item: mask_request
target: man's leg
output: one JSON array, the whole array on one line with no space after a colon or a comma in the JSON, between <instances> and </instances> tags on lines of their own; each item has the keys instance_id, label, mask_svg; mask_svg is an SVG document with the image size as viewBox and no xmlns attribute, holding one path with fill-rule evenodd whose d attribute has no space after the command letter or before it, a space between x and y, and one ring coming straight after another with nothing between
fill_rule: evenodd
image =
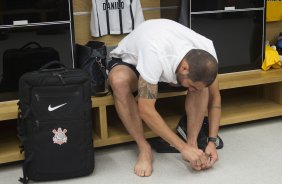
<instances>
[{"instance_id":1,"label":"man's leg","mask_svg":"<svg viewBox=\"0 0 282 184\"><path fill-rule=\"evenodd\" d=\"M150 146L144 137L143 133L143 129L142 122L139 116L138 111L137 104L132 92L137 91L138 79L135 73L127 66L119 65L110 70L109 77L108 76L109 83L113 91L113 95L116 109L119 116L124 125L129 133L134 139L138 145L139 153L138 160L135 166L134 171L138 176L150 176L152 172L152 154Z\"/></svg>"},{"instance_id":2,"label":"man's leg","mask_svg":"<svg viewBox=\"0 0 282 184\"><path fill-rule=\"evenodd\" d=\"M208 88L206 88L200 91L187 92L187 96L186 98L185 105L187 117L187 125L188 133L187 131L188 136L187 138L188 143L189 143L196 146L197 144L197 138L202 125L205 114L207 110L209 95Z\"/></svg>"}]
</instances>

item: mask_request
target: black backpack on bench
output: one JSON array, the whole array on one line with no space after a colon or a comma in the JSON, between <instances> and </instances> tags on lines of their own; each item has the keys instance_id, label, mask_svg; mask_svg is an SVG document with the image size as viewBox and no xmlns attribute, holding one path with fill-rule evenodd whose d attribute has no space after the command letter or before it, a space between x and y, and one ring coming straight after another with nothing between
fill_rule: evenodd
<instances>
[{"instance_id":1,"label":"black backpack on bench","mask_svg":"<svg viewBox=\"0 0 282 184\"><path fill-rule=\"evenodd\" d=\"M93 172L94 166L94 153L92 136L92 132L90 82L89 76L80 69L67 69L58 62L51 62L38 71L26 73L20 78L19 87L19 112L18 135L22 143L22 150L26 156L23 165L23 173L24 177L20 178L20 182L26 183L30 180L39 181L43 181L63 179L88 175ZM61 67L49 69L50 65L54 66L54 64Z\"/></svg>"}]
</instances>

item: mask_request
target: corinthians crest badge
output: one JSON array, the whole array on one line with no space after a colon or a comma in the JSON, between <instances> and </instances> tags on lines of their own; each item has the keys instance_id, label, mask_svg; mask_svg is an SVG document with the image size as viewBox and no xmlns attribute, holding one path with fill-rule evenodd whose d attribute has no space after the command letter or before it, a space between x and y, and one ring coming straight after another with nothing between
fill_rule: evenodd
<instances>
[{"instance_id":1,"label":"corinthians crest badge","mask_svg":"<svg viewBox=\"0 0 282 184\"><path fill-rule=\"evenodd\" d=\"M54 144L63 145L61 144L67 143L67 138L66 134L67 130L66 129L62 130L61 128L58 128L58 130L55 129L52 131L54 134L53 140Z\"/></svg>"}]
</instances>

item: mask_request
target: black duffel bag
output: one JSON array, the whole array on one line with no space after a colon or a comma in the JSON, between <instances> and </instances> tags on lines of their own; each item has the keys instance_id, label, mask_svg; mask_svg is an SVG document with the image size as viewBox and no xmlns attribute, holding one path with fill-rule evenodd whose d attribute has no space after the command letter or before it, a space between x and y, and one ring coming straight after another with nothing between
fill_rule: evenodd
<instances>
[{"instance_id":1,"label":"black duffel bag","mask_svg":"<svg viewBox=\"0 0 282 184\"><path fill-rule=\"evenodd\" d=\"M151 145L157 152L162 153L178 153L178 150L177 150L167 142L161 138L159 137L155 138L150 140L149 141ZM209 124L208 117L204 117L203 123L197 138L197 142L198 148L203 150L204 151L208 143L207 138L208 140L209 132ZM180 119L176 127L176 132L177 134L182 140L186 142L187 140L187 116L185 115L183 115ZM219 149L223 148L224 144L221 138L222 137L217 136L216 147L218 149Z\"/></svg>"},{"instance_id":2,"label":"black duffel bag","mask_svg":"<svg viewBox=\"0 0 282 184\"><path fill-rule=\"evenodd\" d=\"M19 79L24 73L33 71L37 70L46 64L54 60L59 61L60 59L59 54L54 48L50 47L42 47L39 43L35 42L30 42L19 48L6 50L3 55L3 76L0 88L4 91L18 91Z\"/></svg>"},{"instance_id":3,"label":"black duffel bag","mask_svg":"<svg viewBox=\"0 0 282 184\"><path fill-rule=\"evenodd\" d=\"M94 41L90 41L85 45L76 44L76 63L77 67L85 71L90 76L91 80L91 92L92 96L103 96L107 94L108 92L106 85L107 76L106 72L106 68L107 49L104 43L105 42Z\"/></svg>"},{"instance_id":4,"label":"black duffel bag","mask_svg":"<svg viewBox=\"0 0 282 184\"><path fill-rule=\"evenodd\" d=\"M209 122L208 117L204 117L203 123L198 136L197 141L198 147L204 151L208 143L207 138L208 140L209 134ZM177 133L181 139L182 138L185 142L187 139L187 116L185 115L183 115L180 119L178 124L177 125L176 129ZM217 136L215 144L216 144L216 148L219 149L223 148L224 144L221 138L222 137Z\"/></svg>"}]
</instances>

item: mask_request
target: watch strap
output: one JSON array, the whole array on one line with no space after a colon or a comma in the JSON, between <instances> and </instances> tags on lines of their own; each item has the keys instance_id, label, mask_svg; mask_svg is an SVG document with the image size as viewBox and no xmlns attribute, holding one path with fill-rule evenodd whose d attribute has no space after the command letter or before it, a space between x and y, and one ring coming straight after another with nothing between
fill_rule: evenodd
<instances>
[{"instance_id":1,"label":"watch strap","mask_svg":"<svg viewBox=\"0 0 282 184\"><path fill-rule=\"evenodd\" d=\"M217 147L219 144L219 139L216 137L208 137L208 141L207 139L208 142L213 142Z\"/></svg>"}]
</instances>

